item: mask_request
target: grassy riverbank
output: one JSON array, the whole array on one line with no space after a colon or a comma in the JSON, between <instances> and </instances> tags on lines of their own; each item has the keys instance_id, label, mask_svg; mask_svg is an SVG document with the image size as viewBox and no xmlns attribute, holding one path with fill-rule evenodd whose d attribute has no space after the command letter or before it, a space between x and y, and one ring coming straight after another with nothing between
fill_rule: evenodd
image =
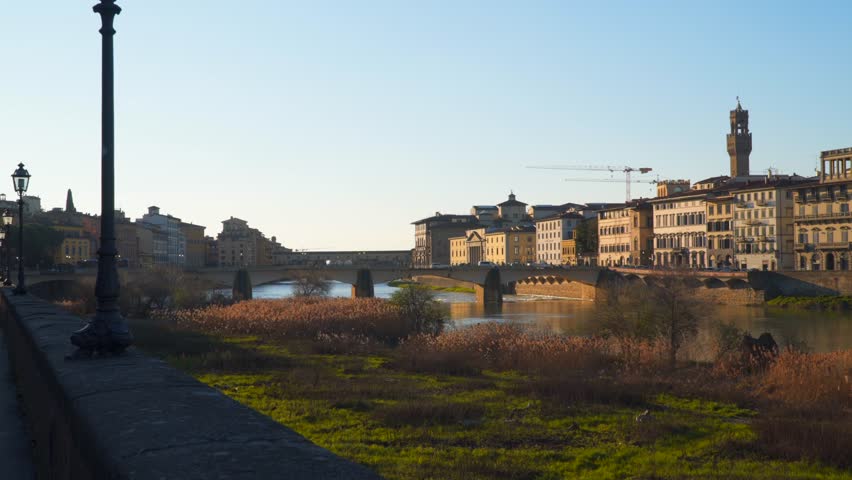
<instances>
[{"instance_id":1,"label":"grassy riverbank","mask_svg":"<svg viewBox=\"0 0 852 480\"><path fill-rule=\"evenodd\" d=\"M404 280L396 280L387 283L390 287L405 288L423 288L434 291L457 293L476 293L473 288L457 286L450 287L430 285Z\"/></svg>"},{"instance_id":2,"label":"grassy riverbank","mask_svg":"<svg viewBox=\"0 0 852 480\"><path fill-rule=\"evenodd\" d=\"M323 301L259 301L132 322L139 347L163 358L236 400L267 415L335 453L366 465L390 479L685 478L848 478L852 406L842 374L852 368L852 352L822 355L786 354L767 371L727 373L721 366L689 364L673 372L660 367L654 347L637 345L633 361L627 364L614 358L610 345L600 340L531 335L510 326L486 325L398 343L386 340L400 334L382 301L335 300Z\"/></svg>"},{"instance_id":3,"label":"grassy riverbank","mask_svg":"<svg viewBox=\"0 0 852 480\"><path fill-rule=\"evenodd\" d=\"M809 297L787 296L780 296L767 301L767 305L772 307L805 309L814 310L831 310L844 311L852 309L852 296L825 296Z\"/></svg>"}]
</instances>

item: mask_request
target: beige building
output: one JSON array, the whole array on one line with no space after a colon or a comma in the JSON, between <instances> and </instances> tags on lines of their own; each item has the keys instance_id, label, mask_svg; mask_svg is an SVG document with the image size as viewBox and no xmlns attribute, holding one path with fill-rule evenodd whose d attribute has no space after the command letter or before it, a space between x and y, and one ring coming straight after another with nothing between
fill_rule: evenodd
<instances>
[{"instance_id":1,"label":"beige building","mask_svg":"<svg viewBox=\"0 0 852 480\"><path fill-rule=\"evenodd\" d=\"M484 254L484 260L499 265L523 264L536 261L536 235L535 228L530 226L517 226L490 230L485 233Z\"/></svg>"},{"instance_id":2,"label":"beige building","mask_svg":"<svg viewBox=\"0 0 852 480\"><path fill-rule=\"evenodd\" d=\"M514 193L510 193L507 200L497 205L498 209L498 213L500 221L503 226L517 225L530 220L526 213L526 203L516 200Z\"/></svg>"},{"instance_id":3,"label":"beige building","mask_svg":"<svg viewBox=\"0 0 852 480\"><path fill-rule=\"evenodd\" d=\"M563 212L537 220L535 223L536 229L536 254L538 263L546 263L556 265L562 264L562 244L563 240L574 239L574 231L579 223L583 220L583 216L578 213L572 212Z\"/></svg>"},{"instance_id":4,"label":"beige building","mask_svg":"<svg viewBox=\"0 0 852 480\"><path fill-rule=\"evenodd\" d=\"M651 264L653 252L652 232L653 232L652 208L646 201L635 200L622 207L604 210L598 213L598 261L601 266L647 266Z\"/></svg>"},{"instance_id":5,"label":"beige building","mask_svg":"<svg viewBox=\"0 0 852 480\"><path fill-rule=\"evenodd\" d=\"M706 191L688 191L677 195L650 200L653 210L654 265L665 267L679 267L702 268L707 266Z\"/></svg>"},{"instance_id":6,"label":"beige building","mask_svg":"<svg viewBox=\"0 0 852 480\"><path fill-rule=\"evenodd\" d=\"M733 197L730 192L720 192L716 195L708 195L706 200L707 216L707 249L708 261L707 266L712 268L721 267L735 267L733 225Z\"/></svg>"},{"instance_id":7,"label":"beige building","mask_svg":"<svg viewBox=\"0 0 852 480\"><path fill-rule=\"evenodd\" d=\"M235 217L231 217L223 222L223 229L217 238L217 248L219 255L219 267L266 266L273 264L273 253L277 244L264 236L259 230L249 227L246 221Z\"/></svg>"},{"instance_id":8,"label":"beige building","mask_svg":"<svg viewBox=\"0 0 852 480\"><path fill-rule=\"evenodd\" d=\"M767 179L763 182L759 182L746 186L742 186L733 191L734 201L734 218L733 222L736 262L741 269L755 269L767 271L786 270L794 269L793 192L791 186L802 183L787 179Z\"/></svg>"},{"instance_id":9,"label":"beige building","mask_svg":"<svg viewBox=\"0 0 852 480\"><path fill-rule=\"evenodd\" d=\"M821 152L821 172L817 181L796 186L793 195L794 200L795 266L796 270L849 270L852 262L852 246L849 233L852 228L852 214L850 210L852 183L852 148L835 149Z\"/></svg>"}]
</instances>

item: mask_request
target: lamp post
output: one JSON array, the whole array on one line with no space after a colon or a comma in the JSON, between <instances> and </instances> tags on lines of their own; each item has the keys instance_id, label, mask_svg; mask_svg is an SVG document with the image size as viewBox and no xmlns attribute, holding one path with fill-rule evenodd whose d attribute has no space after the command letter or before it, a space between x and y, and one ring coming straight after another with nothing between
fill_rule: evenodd
<instances>
[{"instance_id":1,"label":"lamp post","mask_svg":"<svg viewBox=\"0 0 852 480\"><path fill-rule=\"evenodd\" d=\"M24 167L24 163L20 163L17 170L12 174L13 184L15 190L19 196L18 202L19 210L18 267L18 282L14 291L15 294L26 294L23 260L24 245L23 238L23 228L24 206L23 195L27 192L30 175Z\"/></svg>"},{"instance_id":2,"label":"lamp post","mask_svg":"<svg viewBox=\"0 0 852 480\"><path fill-rule=\"evenodd\" d=\"M98 251L98 270L95 291L97 302L96 313L86 326L71 335L71 343L79 348L80 352L89 353L96 350L103 352L119 353L131 345L133 339L126 322L119 312L118 301L120 288L116 262L117 249L115 240L114 199L114 98L113 37L115 33L113 26L114 19L122 10L113 0L101 0L92 10L101 16L102 26L100 32L102 36L102 127L101 230L100 247Z\"/></svg>"},{"instance_id":3,"label":"lamp post","mask_svg":"<svg viewBox=\"0 0 852 480\"><path fill-rule=\"evenodd\" d=\"M1 254L3 250L8 249L6 237L6 232L5 228L0 228L0 250ZM6 256L0 256L0 275L3 279L4 284L6 280L5 269L3 265Z\"/></svg>"},{"instance_id":4,"label":"lamp post","mask_svg":"<svg viewBox=\"0 0 852 480\"><path fill-rule=\"evenodd\" d=\"M10 269L11 267L11 246L9 245L8 240L4 241L5 251L5 268L3 278L4 276L3 286L12 286ZM8 235L10 227L14 219L13 214L8 209L4 209L2 216L2 222L4 235Z\"/></svg>"}]
</instances>

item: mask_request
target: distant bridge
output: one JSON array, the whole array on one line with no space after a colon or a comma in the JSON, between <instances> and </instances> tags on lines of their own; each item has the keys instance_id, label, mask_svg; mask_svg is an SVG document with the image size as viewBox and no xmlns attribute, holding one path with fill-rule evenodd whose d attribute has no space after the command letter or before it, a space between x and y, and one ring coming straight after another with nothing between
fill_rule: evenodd
<instances>
[{"instance_id":1,"label":"distant bridge","mask_svg":"<svg viewBox=\"0 0 852 480\"><path fill-rule=\"evenodd\" d=\"M671 276L684 277L686 282L697 288L718 289L742 289L747 288L762 290L767 287L767 272L720 272L618 268L578 267L484 267L470 266L430 269L393 266L304 266L280 265L247 267L251 279L252 287L299 278L302 273L311 272L326 280L352 285L352 297L374 297L374 284L423 276L441 277L473 284L478 303L501 303L504 287L516 282L546 284L576 282L598 288L608 280L623 279L638 286L653 284L657 278ZM184 275L208 282L212 286L230 288L239 269L235 267L220 268L205 268L186 271ZM27 284L32 285L48 282L63 282L96 276L94 268L65 273L27 273ZM123 282L133 281L135 277L145 274L146 270L119 269Z\"/></svg>"},{"instance_id":2,"label":"distant bridge","mask_svg":"<svg viewBox=\"0 0 852 480\"><path fill-rule=\"evenodd\" d=\"M316 273L323 279L352 285L352 297L374 297L374 284L422 276L442 277L475 284L477 301L483 303L502 303L502 286L532 277L547 278L558 278L562 281L578 282L594 286L598 284L601 274L605 269L596 268L528 267L455 267L443 269L432 269L397 267L335 266L300 266L283 265L246 267L253 287L283 281L296 279L304 272ZM232 287L238 267L222 268L205 268L186 271L185 275L202 280L221 287ZM32 285L47 282L63 282L89 277L94 278L97 271L88 269L74 272L40 274L36 272L27 273L27 284ZM120 269L123 281L132 281L136 275L144 274L145 270Z\"/></svg>"}]
</instances>

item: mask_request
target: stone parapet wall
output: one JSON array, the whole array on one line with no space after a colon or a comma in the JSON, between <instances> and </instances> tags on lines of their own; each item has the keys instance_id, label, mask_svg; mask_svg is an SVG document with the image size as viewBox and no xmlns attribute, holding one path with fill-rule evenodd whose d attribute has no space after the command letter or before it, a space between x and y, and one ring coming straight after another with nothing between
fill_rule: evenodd
<instances>
[{"instance_id":1,"label":"stone parapet wall","mask_svg":"<svg viewBox=\"0 0 852 480\"><path fill-rule=\"evenodd\" d=\"M68 336L84 322L59 308L28 295L15 296L5 287L0 296L0 323L5 331L13 370L21 396L20 400L34 444L33 454L38 479L254 479L265 478L308 479L379 479L375 473L343 459L311 443L293 431L250 409L160 361L131 349L123 356L69 361L64 358L72 351Z\"/></svg>"},{"instance_id":2,"label":"stone parapet wall","mask_svg":"<svg viewBox=\"0 0 852 480\"><path fill-rule=\"evenodd\" d=\"M559 297L582 300L592 301L596 299L598 294L598 287L577 282L547 283L549 282L535 283L528 281L524 281L515 283L515 293L519 295L535 295Z\"/></svg>"},{"instance_id":3,"label":"stone parapet wall","mask_svg":"<svg viewBox=\"0 0 852 480\"><path fill-rule=\"evenodd\" d=\"M695 299L709 304L713 304L735 306L750 306L763 305L765 302L765 292L761 290L757 290L750 288L725 288L727 287L713 288L700 287L693 290Z\"/></svg>"}]
</instances>

